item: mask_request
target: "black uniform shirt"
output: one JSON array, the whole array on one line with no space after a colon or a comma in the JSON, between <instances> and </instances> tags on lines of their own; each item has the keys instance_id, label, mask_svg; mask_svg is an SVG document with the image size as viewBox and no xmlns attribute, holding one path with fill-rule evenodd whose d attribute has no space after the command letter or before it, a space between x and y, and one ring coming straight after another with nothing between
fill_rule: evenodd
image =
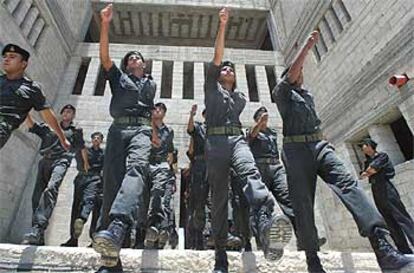
<instances>
[{"instance_id":1,"label":"black uniform shirt","mask_svg":"<svg viewBox=\"0 0 414 273\"><path fill-rule=\"evenodd\" d=\"M395 170L392 163L389 158L387 154L383 152L378 152L380 153L375 154L372 158L368 157L366 163L365 161L365 166L366 168L371 167L377 171L377 173L369 177L369 182L372 183L382 183L388 181L390 181L395 175Z\"/></svg>"},{"instance_id":2,"label":"black uniform shirt","mask_svg":"<svg viewBox=\"0 0 414 273\"><path fill-rule=\"evenodd\" d=\"M195 122L194 125L194 130L191 132L187 133L193 137L193 146L194 152L193 156L197 156L204 155L204 149L206 138L206 127L205 123Z\"/></svg>"},{"instance_id":3,"label":"black uniform shirt","mask_svg":"<svg viewBox=\"0 0 414 273\"><path fill-rule=\"evenodd\" d=\"M231 93L225 89L217 82L220 75L221 67L217 66L213 63L210 63L207 72L205 87L206 122L208 127L234 126L241 127L240 116L246 104L246 98L244 94L235 90Z\"/></svg>"},{"instance_id":4,"label":"black uniform shirt","mask_svg":"<svg viewBox=\"0 0 414 273\"><path fill-rule=\"evenodd\" d=\"M270 128L266 128L265 130L259 132L255 139L250 139L249 144L254 158L279 158L279 156L277 144L277 135L276 130Z\"/></svg>"},{"instance_id":5,"label":"black uniform shirt","mask_svg":"<svg viewBox=\"0 0 414 273\"><path fill-rule=\"evenodd\" d=\"M56 133L49 128L46 124L42 123L39 124L35 123L33 127L28 131L37 135L41 138L41 147L39 152L43 156L50 158L58 158L65 155L69 155L73 156L73 152L74 153L84 148L83 132L81 128L76 128L72 125L65 127L61 126L66 137L72 146L70 151L66 151L61 144Z\"/></svg>"},{"instance_id":6,"label":"black uniform shirt","mask_svg":"<svg viewBox=\"0 0 414 273\"><path fill-rule=\"evenodd\" d=\"M87 150L88 161L91 168L87 171L90 172L95 173L99 173L102 171L104 162L104 150L100 148L96 149L92 148L94 147L88 147ZM79 150L76 154L77 170L82 172L83 170L84 172L84 164L82 154Z\"/></svg>"},{"instance_id":7,"label":"black uniform shirt","mask_svg":"<svg viewBox=\"0 0 414 273\"><path fill-rule=\"evenodd\" d=\"M39 84L26 78L15 80L8 80L4 74L0 78L0 118L5 119L7 123L11 125L13 129L17 128L25 120L28 113L33 107L36 111L40 111L51 107L50 106L42 92Z\"/></svg>"},{"instance_id":8,"label":"black uniform shirt","mask_svg":"<svg viewBox=\"0 0 414 273\"><path fill-rule=\"evenodd\" d=\"M276 103L283 122L283 136L303 135L315 133L319 131L321 122L317 115L313 97L309 91L296 87L290 84L285 76L283 80L278 83L272 92L272 96Z\"/></svg>"},{"instance_id":9,"label":"black uniform shirt","mask_svg":"<svg viewBox=\"0 0 414 273\"><path fill-rule=\"evenodd\" d=\"M158 128L158 136L160 139L160 147L157 147L159 148L153 146L151 152L151 157L157 159L155 160L163 159L161 160L165 160L168 158L168 154L174 152L174 143L173 145L174 132L172 128L170 128L163 124L162 126Z\"/></svg>"},{"instance_id":10,"label":"black uniform shirt","mask_svg":"<svg viewBox=\"0 0 414 273\"><path fill-rule=\"evenodd\" d=\"M114 63L106 75L109 81L112 93L112 98L110 104L110 113L112 117L135 116L147 118L151 118L151 111L154 106L154 100L156 89L156 84L149 75L142 78L138 78L131 74L124 73Z\"/></svg>"}]
</instances>

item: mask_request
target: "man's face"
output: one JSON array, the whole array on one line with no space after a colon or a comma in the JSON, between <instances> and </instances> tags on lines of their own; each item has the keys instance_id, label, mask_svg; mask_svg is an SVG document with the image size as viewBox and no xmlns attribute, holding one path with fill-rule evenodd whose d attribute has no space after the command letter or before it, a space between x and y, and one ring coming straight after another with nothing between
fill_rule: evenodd
<instances>
[{"instance_id":1,"label":"man's face","mask_svg":"<svg viewBox=\"0 0 414 273\"><path fill-rule=\"evenodd\" d=\"M233 68L229 66L223 66L221 69L219 79L220 82L225 82L234 84L235 80L235 73Z\"/></svg>"},{"instance_id":2,"label":"man's face","mask_svg":"<svg viewBox=\"0 0 414 273\"><path fill-rule=\"evenodd\" d=\"M369 156L373 154L374 154L374 149L370 146L371 145L363 144L361 148L361 150L362 150L364 154Z\"/></svg>"},{"instance_id":3,"label":"man's face","mask_svg":"<svg viewBox=\"0 0 414 273\"><path fill-rule=\"evenodd\" d=\"M23 60L23 56L17 53L13 52L6 52L3 56L2 69L7 73L25 72L24 71L27 66L27 61Z\"/></svg>"},{"instance_id":4,"label":"man's face","mask_svg":"<svg viewBox=\"0 0 414 273\"><path fill-rule=\"evenodd\" d=\"M100 146L103 141L102 137L101 136L97 134L98 135L94 135L91 140L93 146L97 147Z\"/></svg>"},{"instance_id":5,"label":"man's face","mask_svg":"<svg viewBox=\"0 0 414 273\"><path fill-rule=\"evenodd\" d=\"M61 118L62 116L62 121L69 122L73 121L73 120L75 116L75 112L71 109L65 109L62 111Z\"/></svg>"},{"instance_id":6,"label":"man's face","mask_svg":"<svg viewBox=\"0 0 414 273\"><path fill-rule=\"evenodd\" d=\"M165 118L165 113L163 108L159 106L156 106L152 111L152 118L154 119L163 120L164 116Z\"/></svg>"},{"instance_id":7,"label":"man's face","mask_svg":"<svg viewBox=\"0 0 414 273\"><path fill-rule=\"evenodd\" d=\"M129 70L139 69L143 69L145 68L145 64L141 57L140 56L136 54L133 54L128 57L126 69Z\"/></svg>"}]
</instances>

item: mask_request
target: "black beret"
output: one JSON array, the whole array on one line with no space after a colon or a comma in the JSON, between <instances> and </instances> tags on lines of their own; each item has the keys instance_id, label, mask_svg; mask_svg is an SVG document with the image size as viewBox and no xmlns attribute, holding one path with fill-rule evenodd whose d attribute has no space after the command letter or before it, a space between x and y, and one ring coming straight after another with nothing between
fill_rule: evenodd
<instances>
[{"instance_id":1,"label":"black beret","mask_svg":"<svg viewBox=\"0 0 414 273\"><path fill-rule=\"evenodd\" d=\"M167 108L165 104L161 102L156 103L154 106L157 107L159 107L163 109L165 113L167 112Z\"/></svg>"},{"instance_id":2,"label":"black beret","mask_svg":"<svg viewBox=\"0 0 414 273\"><path fill-rule=\"evenodd\" d=\"M127 64L128 62L128 58L132 55L137 55L141 58L144 63L145 61L142 54L138 51L129 51L124 57L122 61L122 63L121 70L126 71Z\"/></svg>"},{"instance_id":3,"label":"black beret","mask_svg":"<svg viewBox=\"0 0 414 273\"><path fill-rule=\"evenodd\" d=\"M97 131L97 132L92 133L91 135L91 139L92 139L96 136L99 136L103 141L104 137L102 133Z\"/></svg>"},{"instance_id":4,"label":"black beret","mask_svg":"<svg viewBox=\"0 0 414 273\"><path fill-rule=\"evenodd\" d=\"M368 145L370 146L375 150L378 144L373 140L370 138L366 138L362 140L358 145L362 148L363 145Z\"/></svg>"},{"instance_id":5,"label":"black beret","mask_svg":"<svg viewBox=\"0 0 414 273\"><path fill-rule=\"evenodd\" d=\"M257 109L253 116L254 120L255 120L260 117L261 114L263 113L267 113L268 111L266 107L262 106L261 107Z\"/></svg>"},{"instance_id":6,"label":"black beret","mask_svg":"<svg viewBox=\"0 0 414 273\"><path fill-rule=\"evenodd\" d=\"M23 60L28 61L29 57L30 57L30 53L24 49L18 46L19 45L12 44L8 44L3 48L2 53L2 55L5 55L5 53L10 52L18 53L18 54L22 55L23 59Z\"/></svg>"},{"instance_id":7,"label":"black beret","mask_svg":"<svg viewBox=\"0 0 414 273\"><path fill-rule=\"evenodd\" d=\"M64 106L61 108L60 114L62 114L65 109L69 109L73 110L74 113L76 113L76 109L72 104L68 104Z\"/></svg>"},{"instance_id":8,"label":"black beret","mask_svg":"<svg viewBox=\"0 0 414 273\"><path fill-rule=\"evenodd\" d=\"M226 66L231 67L234 71L235 67L235 64L233 62L229 61L223 61L221 66L222 68Z\"/></svg>"}]
</instances>

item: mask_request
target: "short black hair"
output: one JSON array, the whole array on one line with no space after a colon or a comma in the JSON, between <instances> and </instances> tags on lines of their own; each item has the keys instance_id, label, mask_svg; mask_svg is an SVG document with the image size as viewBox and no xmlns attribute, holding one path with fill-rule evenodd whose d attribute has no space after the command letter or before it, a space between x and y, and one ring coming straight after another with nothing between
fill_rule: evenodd
<instances>
[{"instance_id":1,"label":"short black hair","mask_svg":"<svg viewBox=\"0 0 414 273\"><path fill-rule=\"evenodd\" d=\"M167 112L167 108L165 104L161 102L159 102L155 104L154 107L159 107L163 109L165 114Z\"/></svg>"},{"instance_id":2,"label":"short black hair","mask_svg":"<svg viewBox=\"0 0 414 273\"><path fill-rule=\"evenodd\" d=\"M130 52L126 53L122 60L121 69L122 71L126 72L126 68L128 63L128 58L132 55L137 55L141 58L142 62L145 62L145 60L142 54L138 51L128 51Z\"/></svg>"},{"instance_id":3,"label":"short black hair","mask_svg":"<svg viewBox=\"0 0 414 273\"><path fill-rule=\"evenodd\" d=\"M71 104L67 104L61 108L60 113L61 115L65 109L69 109L73 110L74 113L76 113L76 108Z\"/></svg>"},{"instance_id":4,"label":"short black hair","mask_svg":"<svg viewBox=\"0 0 414 273\"><path fill-rule=\"evenodd\" d=\"M95 136L99 136L103 141L104 137L103 134L100 132L98 131L91 134L91 138L92 140Z\"/></svg>"},{"instance_id":5,"label":"short black hair","mask_svg":"<svg viewBox=\"0 0 414 273\"><path fill-rule=\"evenodd\" d=\"M361 146L361 149L363 145L367 145L371 146L375 151L378 144L376 143L378 142L376 142L370 138L366 138L364 139L358 144L360 148Z\"/></svg>"}]
</instances>

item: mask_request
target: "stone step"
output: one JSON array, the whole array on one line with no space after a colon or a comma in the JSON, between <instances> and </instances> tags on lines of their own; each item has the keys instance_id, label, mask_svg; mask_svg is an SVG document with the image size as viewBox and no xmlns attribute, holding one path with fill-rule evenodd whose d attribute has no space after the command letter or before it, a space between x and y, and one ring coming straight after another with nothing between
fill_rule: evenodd
<instances>
[{"instance_id":1,"label":"stone step","mask_svg":"<svg viewBox=\"0 0 414 273\"><path fill-rule=\"evenodd\" d=\"M71 248L47 246L38 247L7 244L0 244L0 272L18 272L22 271L45 272L93 272L100 266L100 255L90 248ZM205 273L212 271L214 259L214 251L168 250L144 250L122 249L121 256L125 272L166 273ZM276 262L270 262L265 260L261 252L244 253L234 252L228 252L230 272L244 273L274 273L281 272L286 273L290 272L294 273L306 272L305 257L303 252L285 251L283 258ZM329 251L320 253L321 261L329 273L363 273L380 272L373 253L348 253Z\"/></svg>"}]
</instances>

